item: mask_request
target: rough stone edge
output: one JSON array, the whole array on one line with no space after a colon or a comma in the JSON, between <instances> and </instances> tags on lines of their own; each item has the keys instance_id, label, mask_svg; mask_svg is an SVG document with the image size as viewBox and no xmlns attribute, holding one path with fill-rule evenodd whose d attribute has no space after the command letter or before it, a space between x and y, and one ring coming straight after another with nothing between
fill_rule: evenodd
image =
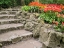
<instances>
[{"instance_id":1,"label":"rough stone edge","mask_svg":"<svg viewBox=\"0 0 64 48\"><path fill-rule=\"evenodd\" d=\"M33 34L31 34L33 33L29 34L25 36L18 36L11 38L7 39L9 40L4 40L4 38L1 42L0 40L0 45L1 47L7 45L14 44L21 41L25 40L29 40L27 39L32 38Z\"/></svg>"}]
</instances>

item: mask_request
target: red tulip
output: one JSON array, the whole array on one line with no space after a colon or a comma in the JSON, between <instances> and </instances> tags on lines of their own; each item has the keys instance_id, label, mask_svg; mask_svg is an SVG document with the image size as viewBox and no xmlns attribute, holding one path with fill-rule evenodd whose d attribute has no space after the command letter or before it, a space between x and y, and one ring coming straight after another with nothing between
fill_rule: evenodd
<instances>
[{"instance_id":1,"label":"red tulip","mask_svg":"<svg viewBox=\"0 0 64 48\"><path fill-rule=\"evenodd\" d=\"M59 24L56 20L55 24L58 25Z\"/></svg>"},{"instance_id":2,"label":"red tulip","mask_svg":"<svg viewBox=\"0 0 64 48\"><path fill-rule=\"evenodd\" d=\"M64 22L62 22L63 27L64 26Z\"/></svg>"},{"instance_id":3,"label":"red tulip","mask_svg":"<svg viewBox=\"0 0 64 48\"><path fill-rule=\"evenodd\" d=\"M61 14L57 14L57 17L61 17Z\"/></svg>"},{"instance_id":4,"label":"red tulip","mask_svg":"<svg viewBox=\"0 0 64 48\"><path fill-rule=\"evenodd\" d=\"M41 8L42 9L43 7L44 11L44 12L51 11L57 12L61 12L62 10L61 9L61 5L55 4L42 4L38 2L32 2L28 4L31 6L37 6Z\"/></svg>"},{"instance_id":5,"label":"red tulip","mask_svg":"<svg viewBox=\"0 0 64 48\"><path fill-rule=\"evenodd\" d=\"M50 11L61 12L61 8L60 5L54 4L49 4L45 7L47 8L44 8L44 11L48 10L48 11L52 10Z\"/></svg>"},{"instance_id":6,"label":"red tulip","mask_svg":"<svg viewBox=\"0 0 64 48\"><path fill-rule=\"evenodd\" d=\"M57 21L53 21L51 22L57 25L60 23Z\"/></svg>"}]
</instances>

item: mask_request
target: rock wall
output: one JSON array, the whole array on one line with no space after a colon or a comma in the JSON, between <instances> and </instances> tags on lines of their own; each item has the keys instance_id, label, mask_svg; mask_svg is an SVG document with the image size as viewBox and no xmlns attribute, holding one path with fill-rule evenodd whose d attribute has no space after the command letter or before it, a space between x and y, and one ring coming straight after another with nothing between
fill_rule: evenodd
<instances>
[{"instance_id":1,"label":"rock wall","mask_svg":"<svg viewBox=\"0 0 64 48\"><path fill-rule=\"evenodd\" d=\"M24 29L32 32L33 33L33 37L39 37L40 42L42 42L42 48L64 48L64 34L60 32L56 32L53 28L53 25L48 24L44 23L45 22L41 20L37 17L39 17L39 13L34 13L22 12L23 11L17 13L17 18L21 19L21 23L25 24L24 25Z\"/></svg>"}]
</instances>

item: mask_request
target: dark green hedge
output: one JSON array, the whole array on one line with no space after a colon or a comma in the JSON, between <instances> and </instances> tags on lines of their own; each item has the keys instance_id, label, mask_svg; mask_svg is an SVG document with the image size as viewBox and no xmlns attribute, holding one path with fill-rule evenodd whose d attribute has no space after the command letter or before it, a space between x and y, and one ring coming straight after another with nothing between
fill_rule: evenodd
<instances>
[{"instance_id":1,"label":"dark green hedge","mask_svg":"<svg viewBox=\"0 0 64 48\"><path fill-rule=\"evenodd\" d=\"M0 7L5 8L9 7L13 7L21 4L21 1L19 0L0 0Z\"/></svg>"},{"instance_id":2,"label":"dark green hedge","mask_svg":"<svg viewBox=\"0 0 64 48\"><path fill-rule=\"evenodd\" d=\"M0 0L0 7L4 8L17 6L20 5L24 4L20 1L22 0ZM26 5L27 5L32 1L34 0L24 0L25 4Z\"/></svg>"},{"instance_id":3,"label":"dark green hedge","mask_svg":"<svg viewBox=\"0 0 64 48\"><path fill-rule=\"evenodd\" d=\"M64 4L64 0L40 0L41 3L53 3L60 4Z\"/></svg>"},{"instance_id":4,"label":"dark green hedge","mask_svg":"<svg viewBox=\"0 0 64 48\"><path fill-rule=\"evenodd\" d=\"M25 4L26 5L27 5L31 2L35 0L24 0Z\"/></svg>"}]
</instances>

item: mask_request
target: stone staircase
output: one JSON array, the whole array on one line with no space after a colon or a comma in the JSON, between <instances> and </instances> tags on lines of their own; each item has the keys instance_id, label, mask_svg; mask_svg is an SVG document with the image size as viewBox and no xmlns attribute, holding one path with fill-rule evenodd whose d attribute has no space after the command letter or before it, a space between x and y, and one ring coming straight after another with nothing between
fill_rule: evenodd
<instances>
[{"instance_id":1,"label":"stone staircase","mask_svg":"<svg viewBox=\"0 0 64 48\"><path fill-rule=\"evenodd\" d=\"M32 35L33 35L32 32L27 31L23 29L24 27L25 26L21 23L21 19L19 19L16 17L16 13L20 10L16 9L8 9L0 11L0 48L41 48L42 46L42 45L38 40L33 38Z\"/></svg>"}]
</instances>

